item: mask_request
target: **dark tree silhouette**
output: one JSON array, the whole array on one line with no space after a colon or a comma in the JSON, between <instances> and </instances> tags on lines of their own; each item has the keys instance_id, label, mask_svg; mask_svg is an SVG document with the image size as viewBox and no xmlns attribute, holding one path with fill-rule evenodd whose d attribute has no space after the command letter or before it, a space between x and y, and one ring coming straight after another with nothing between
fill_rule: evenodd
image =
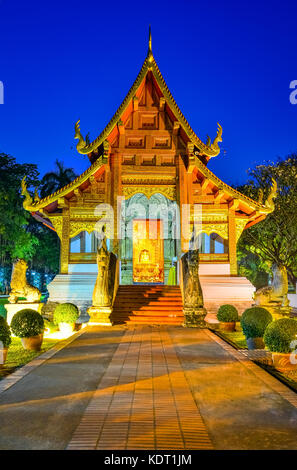
<instances>
[{"instance_id":1,"label":"dark tree silhouette","mask_svg":"<svg viewBox=\"0 0 297 470\"><path fill-rule=\"evenodd\" d=\"M44 175L41 181L41 197L44 197L55 192L59 189L65 186L74 180L77 176L72 168L66 168L62 162L57 159L55 163L57 170L55 171L49 172Z\"/></svg>"}]
</instances>

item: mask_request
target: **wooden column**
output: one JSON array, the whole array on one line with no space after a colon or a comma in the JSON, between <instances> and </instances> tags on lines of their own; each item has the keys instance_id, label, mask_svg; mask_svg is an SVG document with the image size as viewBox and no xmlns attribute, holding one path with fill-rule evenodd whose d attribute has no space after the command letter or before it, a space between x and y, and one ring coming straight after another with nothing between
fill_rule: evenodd
<instances>
[{"instance_id":1,"label":"wooden column","mask_svg":"<svg viewBox=\"0 0 297 470\"><path fill-rule=\"evenodd\" d=\"M187 180L187 175L184 163L180 154L177 158L178 166L178 176L177 199L177 203L179 204L180 212L180 225L181 235L180 233L181 239L181 252L187 251L187 240L184 239L183 232L182 222L183 218L183 205L188 203Z\"/></svg>"},{"instance_id":2,"label":"wooden column","mask_svg":"<svg viewBox=\"0 0 297 470\"><path fill-rule=\"evenodd\" d=\"M237 275L237 264L236 243L236 224L235 211L232 207L232 209L229 209L228 220L228 233L229 251L230 273L232 275Z\"/></svg>"},{"instance_id":3,"label":"wooden column","mask_svg":"<svg viewBox=\"0 0 297 470\"><path fill-rule=\"evenodd\" d=\"M112 250L116 255L120 256L120 251L119 240L117 236L118 224L118 218L120 218L121 214L118 214L117 200L117 196L122 196L121 171L121 161L122 157L120 153L116 153L112 155L112 172L113 176L112 181L111 204L113 208L114 212L114 238L112 242Z\"/></svg>"},{"instance_id":4,"label":"wooden column","mask_svg":"<svg viewBox=\"0 0 297 470\"><path fill-rule=\"evenodd\" d=\"M63 274L68 274L69 254L69 234L70 222L69 209L64 208L63 210L62 223L61 235L60 244L60 273Z\"/></svg>"}]
</instances>

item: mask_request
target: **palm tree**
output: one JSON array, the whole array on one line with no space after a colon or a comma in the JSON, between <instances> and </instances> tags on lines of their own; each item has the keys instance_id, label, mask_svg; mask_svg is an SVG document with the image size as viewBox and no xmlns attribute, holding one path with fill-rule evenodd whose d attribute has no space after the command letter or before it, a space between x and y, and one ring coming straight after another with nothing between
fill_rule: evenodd
<instances>
[{"instance_id":1,"label":"palm tree","mask_svg":"<svg viewBox=\"0 0 297 470\"><path fill-rule=\"evenodd\" d=\"M44 175L41 181L41 196L44 197L55 192L59 189L65 186L74 180L77 176L72 168L65 168L63 163L57 159L55 163L57 170L52 172L49 172Z\"/></svg>"}]
</instances>

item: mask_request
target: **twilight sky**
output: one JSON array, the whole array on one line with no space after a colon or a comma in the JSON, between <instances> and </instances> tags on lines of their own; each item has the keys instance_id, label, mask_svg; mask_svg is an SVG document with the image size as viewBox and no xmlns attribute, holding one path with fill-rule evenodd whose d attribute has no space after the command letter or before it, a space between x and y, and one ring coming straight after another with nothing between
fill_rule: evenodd
<instances>
[{"instance_id":1,"label":"twilight sky","mask_svg":"<svg viewBox=\"0 0 297 470\"><path fill-rule=\"evenodd\" d=\"M152 43L154 56L171 92L186 118L199 137L205 142L207 133L214 139L218 120L223 128L222 153L210 161L209 168L227 183L237 184L245 182L247 169L253 165L297 151L297 106L290 103L290 82L297 79L297 0L270 1L252 0L247 2L183 0L120 1L106 2L87 0L53 0L49 2L37 0L0 0L0 80L4 85L4 104L0 104L0 152L10 153L20 162L37 163L41 174L53 169L56 157L79 173L88 167L88 159L76 152L73 127L79 118L83 135L90 131L91 141L98 136L123 100L139 71L147 53L148 24L152 26Z\"/></svg>"}]
</instances>

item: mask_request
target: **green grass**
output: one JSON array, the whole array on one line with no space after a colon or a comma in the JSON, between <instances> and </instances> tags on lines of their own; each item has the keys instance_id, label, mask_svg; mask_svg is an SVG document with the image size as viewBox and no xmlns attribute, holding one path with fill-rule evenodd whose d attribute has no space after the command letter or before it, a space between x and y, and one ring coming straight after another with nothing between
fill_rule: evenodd
<instances>
[{"instance_id":1,"label":"green grass","mask_svg":"<svg viewBox=\"0 0 297 470\"><path fill-rule=\"evenodd\" d=\"M227 332L219 330L217 331L222 338L227 340L227 342L233 343L234 346L239 349L245 349L247 348L246 339L242 331L242 329L239 322L237 322L236 325L236 331L234 332Z\"/></svg>"},{"instance_id":2,"label":"green grass","mask_svg":"<svg viewBox=\"0 0 297 470\"><path fill-rule=\"evenodd\" d=\"M0 367L0 379L6 376L10 373L14 372L14 370L26 364L36 357L43 353L55 345L59 340L53 339L49 339L45 338L43 341L41 351L33 351L25 350L22 345L20 338L13 337L11 344L8 351L7 359L4 366Z\"/></svg>"},{"instance_id":3,"label":"green grass","mask_svg":"<svg viewBox=\"0 0 297 470\"><path fill-rule=\"evenodd\" d=\"M269 373L277 378L288 386L296 392L297 392L297 370L282 373L276 370L271 363L266 363L266 360L259 360L254 362L263 368ZM239 349L246 349L247 347L246 340L241 328L240 323L236 323L236 332L223 332L219 330L217 332L220 336L235 347Z\"/></svg>"}]
</instances>

